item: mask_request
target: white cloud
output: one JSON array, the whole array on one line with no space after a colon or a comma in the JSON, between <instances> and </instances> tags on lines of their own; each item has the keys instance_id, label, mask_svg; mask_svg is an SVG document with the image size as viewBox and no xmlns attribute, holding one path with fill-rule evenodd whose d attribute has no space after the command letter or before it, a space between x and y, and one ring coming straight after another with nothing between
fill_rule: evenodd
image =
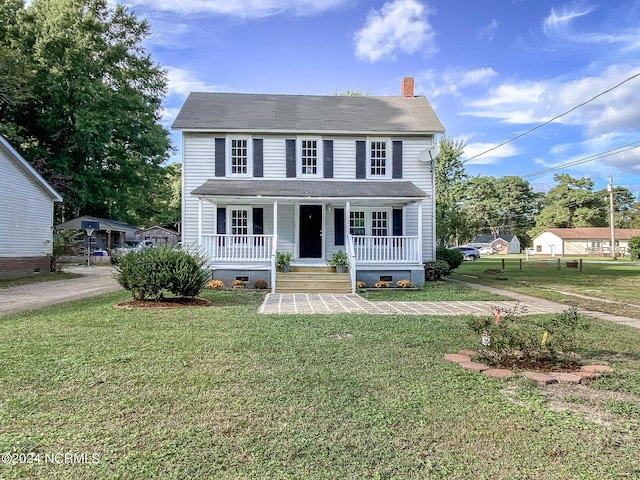
<instances>
[{"instance_id":1,"label":"white cloud","mask_svg":"<svg viewBox=\"0 0 640 480\"><path fill-rule=\"evenodd\" d=\"M479 38L486 38L490 41L493 40L495 34L500 24L494 17L491 22L487 25L479 29L478 34Z\"/></svg>"},{"instance_id":2,"label":"white cloud","mask_svg":"<svg viewBox=\"0 0 640 480\"><path fill-rule=\"evenodd\" d=\"M490 143L477 142L465 144L464 153L462 156L462 160L468 165L480 165L499 164L503 158L511 157L519 154L518 150L511 144L504 145L481 156L470 160L466 160L496 147L499 143Z\"/></svg>"},{"instance_id":3,"label":"white cloud","mask_svg":"<svg viewBox=\"0 0 640 480\"><path fill-rule=\"evenodd\" d=\"M207 91L231 91L220 86L207 83L196 78L191 71L173 67L168 67L167 71L169 79L169 88L168 95L176 95L185 96L194 91L200 92Z\"/></svg>"},{"instance_id":4,"label":"white cloud","mask_svg":"<svg viewBox=\"0 0 640 480\"><path fill-rule=\"evenodd\" d=\"M491 89L488 96L467 102L465 111L460 114L484 118L494 118L506 123L530 125L547 121L572 109L640 72L640 65L615 65L608 68L600 74L571 80L562 77L536 82L525 81L520 83L512 81L505 82ZM640 101L640 76L618 87L553 122L555 123L578 126L584 129L586 135L592 136L621 129L636 129L640 122L640 109L634 108Z\"/></svg>"},{"instance_id":5,"label":"white cloud","mask_svg":"<svg viewBox=\"0 0 640 480\"><path fill-rule=\"evenodd\" d=\"M416 77L416 91L431 99L446 95L457 96L461 94L460 90L475 86L488 84L492 78L498 76L497 72L491 68L487 67L465 71L463 70L448 70L444 73L440 75L429 69Z\"/></svg>"},{"instance_id":6,"label":"white cloud","mask_svg":"<svg viewBox=\"0 0 640 480\"><path fill-rule=\"evenodd\" d=\"M426 56L433 54L435 50L434 40L435 34L428 20L430 10L417 0L396 0L384 4L380 11L371 10L367 17L365 26L355 34L355 53L356 57L373 63L383 59L395 60L398 53L412 54L421 51Z\"/></svg>"},{"instance_id":7,"label":"white cloud","mask_svg":"<svg viewBox=\"0 0 640 480\"><path fill-rule=\"evenodd\" d=\"M590 14L595 8L584 5L581 3L576 3L572 5L564 6L561 11L557 11L553 6L549 15L544 20L543 27L546 34L561 32L568 27L569 27L574 19Z\"/></svg>"},{"instance_id":8,"label":"white cloud","mask_svg":"<svg viewBox=\"0 0 640 480\"><path fill-rule=\"evenodd\" d=\"M319 12L328 11L350 3L350 0L298 0L294 2L287 0L185 0L181 1L169 0L123 0L123 3L129 6L138 6L147 7L153 10L168 11L183 14L206 13L241 17L246 18L259 18L287 12L302 16L315 14Z\"/></svg>"}]
</instances>

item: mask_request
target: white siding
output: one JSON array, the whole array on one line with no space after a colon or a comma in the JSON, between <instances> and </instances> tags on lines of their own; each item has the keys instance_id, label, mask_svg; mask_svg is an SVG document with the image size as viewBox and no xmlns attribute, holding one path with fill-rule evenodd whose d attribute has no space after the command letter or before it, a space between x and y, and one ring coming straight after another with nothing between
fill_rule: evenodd
<instances>
[{"instance_id":1,"label":"white siding","mask_svg":"<svg viewBox=\"0 0 640 480\"><path fill-rule=\"evenodd\" d=\"M550 255L559 255L563 254L563 242L561 238L550 232L543 232L536 237L535 237L533 241L535 253L539 254ZM538 247L539 245L542 251L538 251Z\"/></svg>"},{"instance_id":2,"label":"white siding","mask_svg":"<svg viewBox=\"0 0 640 480\"><path fill-rule=\"evenodd\" d=\"M51 198L36 181L31 178L0 150L0 256L14 257L41 256L52 253L52 244L53 202Z\"/></svg>"},{"instance_id":3,"label":"white siding","mask_svg":"<svg viewBox=\"0 0 640 480\"><path fill-rule=\"evenodd\" d=\"M198 241L198 224L199 200L190 193L209 179L215 177L215 134L205 134L183 133L183 147L184 157L182 168L184 193L183 198L183 243L190 244ZM203 234L213 234L215 226L215 209L213 205L207 202L202 203Z\"/></svg>"},{"instance_id":4,"label":"white siding","mask_svg":"<svg viewBox=\"0 0 640 480\"><path fill-rule=\"evenodd\" d=\"M334 154L334 178L342 180L354 180L356 176L356 164L355 160L356 156L356 138L340 138L334 140L333 144Z\"/></svg>"},{"instance_id":5,"label":"white siding","mask_svg":"<svg viewBox=\"0 0 640 480\"><path fill-rule=\"evenodd\" d=\"M269 179L275 179L286 178L286 137L280 136L264 136L263 149L263 169L264 178Z\"/></svg>"}]
</instances>

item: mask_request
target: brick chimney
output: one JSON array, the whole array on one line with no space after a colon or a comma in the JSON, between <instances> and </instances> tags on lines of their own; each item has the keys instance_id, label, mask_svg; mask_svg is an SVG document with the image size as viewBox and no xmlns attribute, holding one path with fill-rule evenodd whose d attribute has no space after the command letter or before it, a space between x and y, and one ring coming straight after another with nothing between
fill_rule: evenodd
<instances>
[{"instance_id":1,"label":"brick chimney","mask_svg":"<svg viewBox=\"0 0 640 480\"><path fill-rule=\"evenodd\" d=\"M405 98L413 98L414 96L414 78L412 77L404 77L402 84L402 96Z\"/></svg>"}]
</instances>

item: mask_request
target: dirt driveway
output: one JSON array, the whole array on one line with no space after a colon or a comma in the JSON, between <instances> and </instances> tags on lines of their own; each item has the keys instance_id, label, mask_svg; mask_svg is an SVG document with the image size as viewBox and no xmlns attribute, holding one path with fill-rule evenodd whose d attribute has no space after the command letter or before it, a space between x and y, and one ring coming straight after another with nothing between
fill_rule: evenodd
<instances>
[{"instance_id":1,"label":"dirt driveway","mask_svg":"<svg viewBox=\"0 0 640 480\"><path fill-rule=\"evenodd\" d=\"M114 269L109 266L74 266L72 267L65 267L64 271L81 274L78 278L50 281L12 287L0 288L0 316L58 303L92 296L122 289L113 276Z\"/></svg>"}]
</instances>

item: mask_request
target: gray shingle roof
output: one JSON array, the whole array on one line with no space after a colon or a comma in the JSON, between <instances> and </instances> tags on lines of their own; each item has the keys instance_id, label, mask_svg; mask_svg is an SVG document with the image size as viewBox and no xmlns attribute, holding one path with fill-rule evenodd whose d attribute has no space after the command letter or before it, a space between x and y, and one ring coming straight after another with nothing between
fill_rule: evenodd
<instances>
[{"instance_id":1,"label":"gray shingle roof","mask_svg":"<svg viewBox=\"0 0 640 480\"><path fill-rule=\"evenodd\" d=\"M254 197L258 196L276 198L280 197L327 198L357 199L372 198L418 199L426 197L426 193L408 181L306 181L294 180L247 180L225 179L210 179L191 193L196 196L239 197Z\"/></svg>"},{"instance_id":2,"label":"gray shingle roof","mask_svg":"<svg viewBox=\"0 0 640 480\"><path fill-rule=\"evenodd\" d=\"M425 97L404 98L400 97L338 96L218 93L193 92L187 98L171 127L178 130L266 132L352 133L424 134L443 133L445 129Z\"/></svg>"}]
</instances>

